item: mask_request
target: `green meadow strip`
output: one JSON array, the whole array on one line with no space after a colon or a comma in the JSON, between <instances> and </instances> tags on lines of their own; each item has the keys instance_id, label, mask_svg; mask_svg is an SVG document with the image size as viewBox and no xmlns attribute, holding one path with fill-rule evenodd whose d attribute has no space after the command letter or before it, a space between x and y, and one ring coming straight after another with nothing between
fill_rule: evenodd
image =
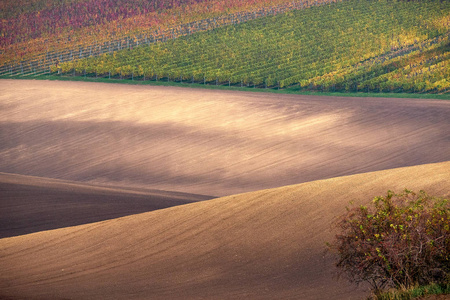
<instances>
[{"instance_id":1,"label":"green meadow strip","mask_svg":"<svg viewBox=\"0 0 450 300\"><path fill-rule=\"evenodd\" d=\"M144 81L125 79L115 79L75 76L46 75L30 76L17 76L0 76L0 79L29 80L69 81L78 82L92 82L114 84L121 84L147 86L157 86L176 87L202 89L215 90L222 90L248 92L283 94L301 95L322 96L347 97L366 97L389 98L401 98L424 99L450 100L450 94L429 94L425 93L421 94L417 93L376 93L354 92L333 92L303 91L293 88L277 89L279 88L265 88L241 87L222 85L206 85L198 83L184 83L169 81L170 82L160 81Z\"/></svg>"}]
</instances>

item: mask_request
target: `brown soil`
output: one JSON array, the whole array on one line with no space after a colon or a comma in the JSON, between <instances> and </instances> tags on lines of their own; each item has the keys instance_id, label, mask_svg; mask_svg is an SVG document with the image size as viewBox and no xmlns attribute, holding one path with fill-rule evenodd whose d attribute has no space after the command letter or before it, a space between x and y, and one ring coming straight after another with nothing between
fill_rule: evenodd
<instances>
[{"instance_id":1,"label":"brown soil","mask_svg":"<svg viewBox=\"0 0 450 300\"><path fill-rule=\"evenodd\" d=\"M199 89L70 82L0 80L0 171L5 172L95 183L140 187L221 196L358 173L450 160L450 101L397 99L325 97L203 90Z\"/></svg>"},{"instance_id":2,"label":"brown soil","mask_svg":"<svg viewBox=\"0 0 450 300\"><path fill-rule=\"evenodd\" d=\"M198 90L186 88L152 87L86 83L0 80L0 172L0 222L6 236L47 229L62 228L0 239L0 299L360 299L367 295L366 287L356 288L344 281L336 281L332 255L324 255L325 243L333 238L332 221L352 199L362 204L389 190L424 189L432 194L450 195L450 102L432 100L320 97ZM193 194L231 196L205 201L206 197Z\"/></svg>"},{"instance_id":3,"label":"brown soil","mask_svg":"<svg viewBox=\"0 0 450 300\"><path fill-rule=\"evenodd\" d=\"M384 195L388 189L400 190L406 187L415 190L423 189L434 195L448 195L450 191L450 162L389 170L324 180L209 200L101 222L47 231L0 240L0 295L14 299L362 299L367 293L363 286L358 289L344 281L334 279L333 256L324 254L325 242L332 240L333 232L330 225L335 217L342 213L350 200L356 200L356 204L365 203L377 195Z\"/></svg>"},{"instance_id":4,"label":"brown soil","mask_svg":"<svg viewBox=\"0 0 450 300\"><path fill-rule=\"evenodd\" d=\"M72 182L28 176L0 173L0 238L65 227L78 225L140 213L213 198L214 197L152 190L128 190L124 188L116 188L93 186Z\"/></svg>"}]
</instances>

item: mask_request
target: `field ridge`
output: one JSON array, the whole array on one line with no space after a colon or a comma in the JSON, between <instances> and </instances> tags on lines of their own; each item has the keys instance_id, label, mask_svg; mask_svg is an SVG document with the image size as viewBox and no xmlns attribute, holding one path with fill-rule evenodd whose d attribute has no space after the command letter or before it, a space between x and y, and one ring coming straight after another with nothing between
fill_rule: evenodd
<instances>
[{"instance_id":1,"label":"field ridge","mask_svg":"<svg viewBox=\"0 0 450 300\"><path fill-rule=\"evenodd\" d=\"M41 231L78 225L116 218L133 214L142 213L214 198L210 196L198 195L176 192L141 189L126 187L94 185L81 182L62 180L16 174L0 173L0 238L15 236Z\"/></svg>"},{"instance_id":2,"label":"field ridge","mask_svg":"<svg viewBox=\"0 0 450 300\"><path fill-rule=\"evenodd\" d=\"M450 160L448 133L450 126L449 114L450 102L432 99L398 99L318 96L209 90L188 88L84 82L27 80L0 80L0 125L0 169L4 172L120 186L130 186L220 196L337 176L410 165Z\"/></svg>"},{"instance_id":3,"label":"field ridge","mask_svg":"<svg viewBox=\"0 0 450 300\"><path fill-rule=\"evenodd\" d=\"M122 299L201 299L235 299L239 298L262 299L361 299L369 293L364 284L358 288L334 277L333 256L324 255L325 242L332 240L334 232L330 227L335 217L345 211L345 207L352 199L357 204L366 204L376 196L384 195L388 189L400 191L406 187L416 191L423 189L433 195L448 195L450 191L449 178L450 161L440 163L393 169L328 179L241 194L95 223L41 232L10 238L0 239L0 296L15 299L23 298Z\"/></svg>"}]
</instances>

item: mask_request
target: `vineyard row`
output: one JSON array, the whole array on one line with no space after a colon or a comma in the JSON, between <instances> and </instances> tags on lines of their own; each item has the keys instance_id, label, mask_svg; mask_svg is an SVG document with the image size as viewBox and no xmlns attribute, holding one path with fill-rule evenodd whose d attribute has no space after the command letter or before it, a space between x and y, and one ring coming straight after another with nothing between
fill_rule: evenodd
<instances>
[{"instance_id":1,"label":"vineyard row","mask_svg":"<svg viewBox=\"0 0 450 300\"><path fill-rule=\"evenodd\" d=\"M165 30L161 30L146 32L142 32L137 35L124 37L101 43L87 45L73 49L67 49L60 51L52 51L41 54L31 59L18 62L4 64L0 66L0 75L21 75L42 74L49 73L51 66L66 62L84 58L100 56L101 54L111 53L125 49L132 49L140 46L163 42L183 36L191 35L197 32L212 30L225 26L238 24L259 18L269 16L273 16L285 13L292 10L298 10L320 5L328 4L341 1L343 0L299 0L288 4L280 5L273 7L264 7L254 11L246 11L219 17L200 20L189 23L171 27Z\"/></svg>"},{"instance_id":2,"label":"vineyard row","mask_svg":"<svg viewBox=\"0 0 450 300\"><path fill-rule=\"evenodd\" d=\"M297 88L311 91L346 92L424 92L450 93L450 81L445 80L450 77L450 52L444 52L443 60L438 53L440 64L434 55L429 54L436 46L449 45L450 32L424 42L397 49L374 58L347 68L347 76L337 76L332 80L325 75L310 79L307 84L298 82L290 83L286 80L276 81L270 81L266 78L253 78L243 74L238 81L236 76L232 78L218 77L213 78L204 74L191 75L148 72L144 70L134 70L114 72L110 71L100 73L85 69L71 70L63 73L61 69L56 69L49 70L49 74L63 76L78 76L139 81L159 81L222 86L247 87L265 89L281 89L291 86L297 86ZM410 68L416 70L414 75L409 72L401 75L409 79L413 76L417 77L412 84L404 80L393 82L391 77L396 77L403 70L395 70L391 73L388 65L396 62ZM433 76L432 72L442 67L444 81L439 85L434 82L427 87L427 78ZM380 70L378 75L363 80L361 73L373 72L374 67ZM410 57L418 53L424 54L425 58L421 61L412 62Z\"/></svg>"},{"instance_id":3,"label":"vineyard row","mask_svg":"<svg viewBox=\"0 0 450 300\"><path fill-rule=\"evenodd\" d=\"M398 90L447 92L450 83L449 66L449 25L450 3L437 1L420 2L384 1L366 1L350 0L326 6L313 7L309 10L297 10L281 15L263 18L235 26L229 26L166 42L93 58L71 61L52 68L65 74L148 80L171 80L200 83L273 87L322 88L336 90L362 90L393 89Z\"/></svg>"}]
</instances>

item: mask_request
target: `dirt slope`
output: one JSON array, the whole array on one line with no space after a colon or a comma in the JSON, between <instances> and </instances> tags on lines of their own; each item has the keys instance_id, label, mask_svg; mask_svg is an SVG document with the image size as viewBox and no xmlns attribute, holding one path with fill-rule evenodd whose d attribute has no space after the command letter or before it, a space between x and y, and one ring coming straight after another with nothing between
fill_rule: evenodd
<instances>
[{"instance_id":1,"label":"dirt slope","mask_svg":"<svg viewBox=\"0 0 450 300\"><path fill-rule=\"evenodd\" d=\"M13 174L0 173L0 238L30 233L40 231L84 224L170 207L213 198L209 196L196 195L152 190L144 190L134 191L119 187L113 188L86 185L81 183Z\"/></svg>"},{"instance_id":2,"label":"dirt slope","mask_svg":"<svg viewBox=\"0 0 450 300\"><path fill-rule=\"evenodd\" d=\"M191 193L221 196L364 172L450 160L450 101L327 97L200 90L196 89L71 82L0 80L0 171L4 172L94 183L142 187Z\"/></svg>"},{"instance_id":3,"label":"dirt slope","mask_svg":"<svg viewBox=\"0 0 450 300\"><path fill-rule=\"evenodd\" d=\"M388 189L401 190L406 187L415 190L424 189L432 194L450 195L450 162L435 164L417 166L323 180L209 200L96 223L42 232L0 240L0 296L16 299L361 299L365 291L333 279L332 257L323 255L324 243L333 239L330 224L335 216L342 213L350 200L360 203L370 201L375 195L384 195Z\"/></svg>"}]
</instances>

